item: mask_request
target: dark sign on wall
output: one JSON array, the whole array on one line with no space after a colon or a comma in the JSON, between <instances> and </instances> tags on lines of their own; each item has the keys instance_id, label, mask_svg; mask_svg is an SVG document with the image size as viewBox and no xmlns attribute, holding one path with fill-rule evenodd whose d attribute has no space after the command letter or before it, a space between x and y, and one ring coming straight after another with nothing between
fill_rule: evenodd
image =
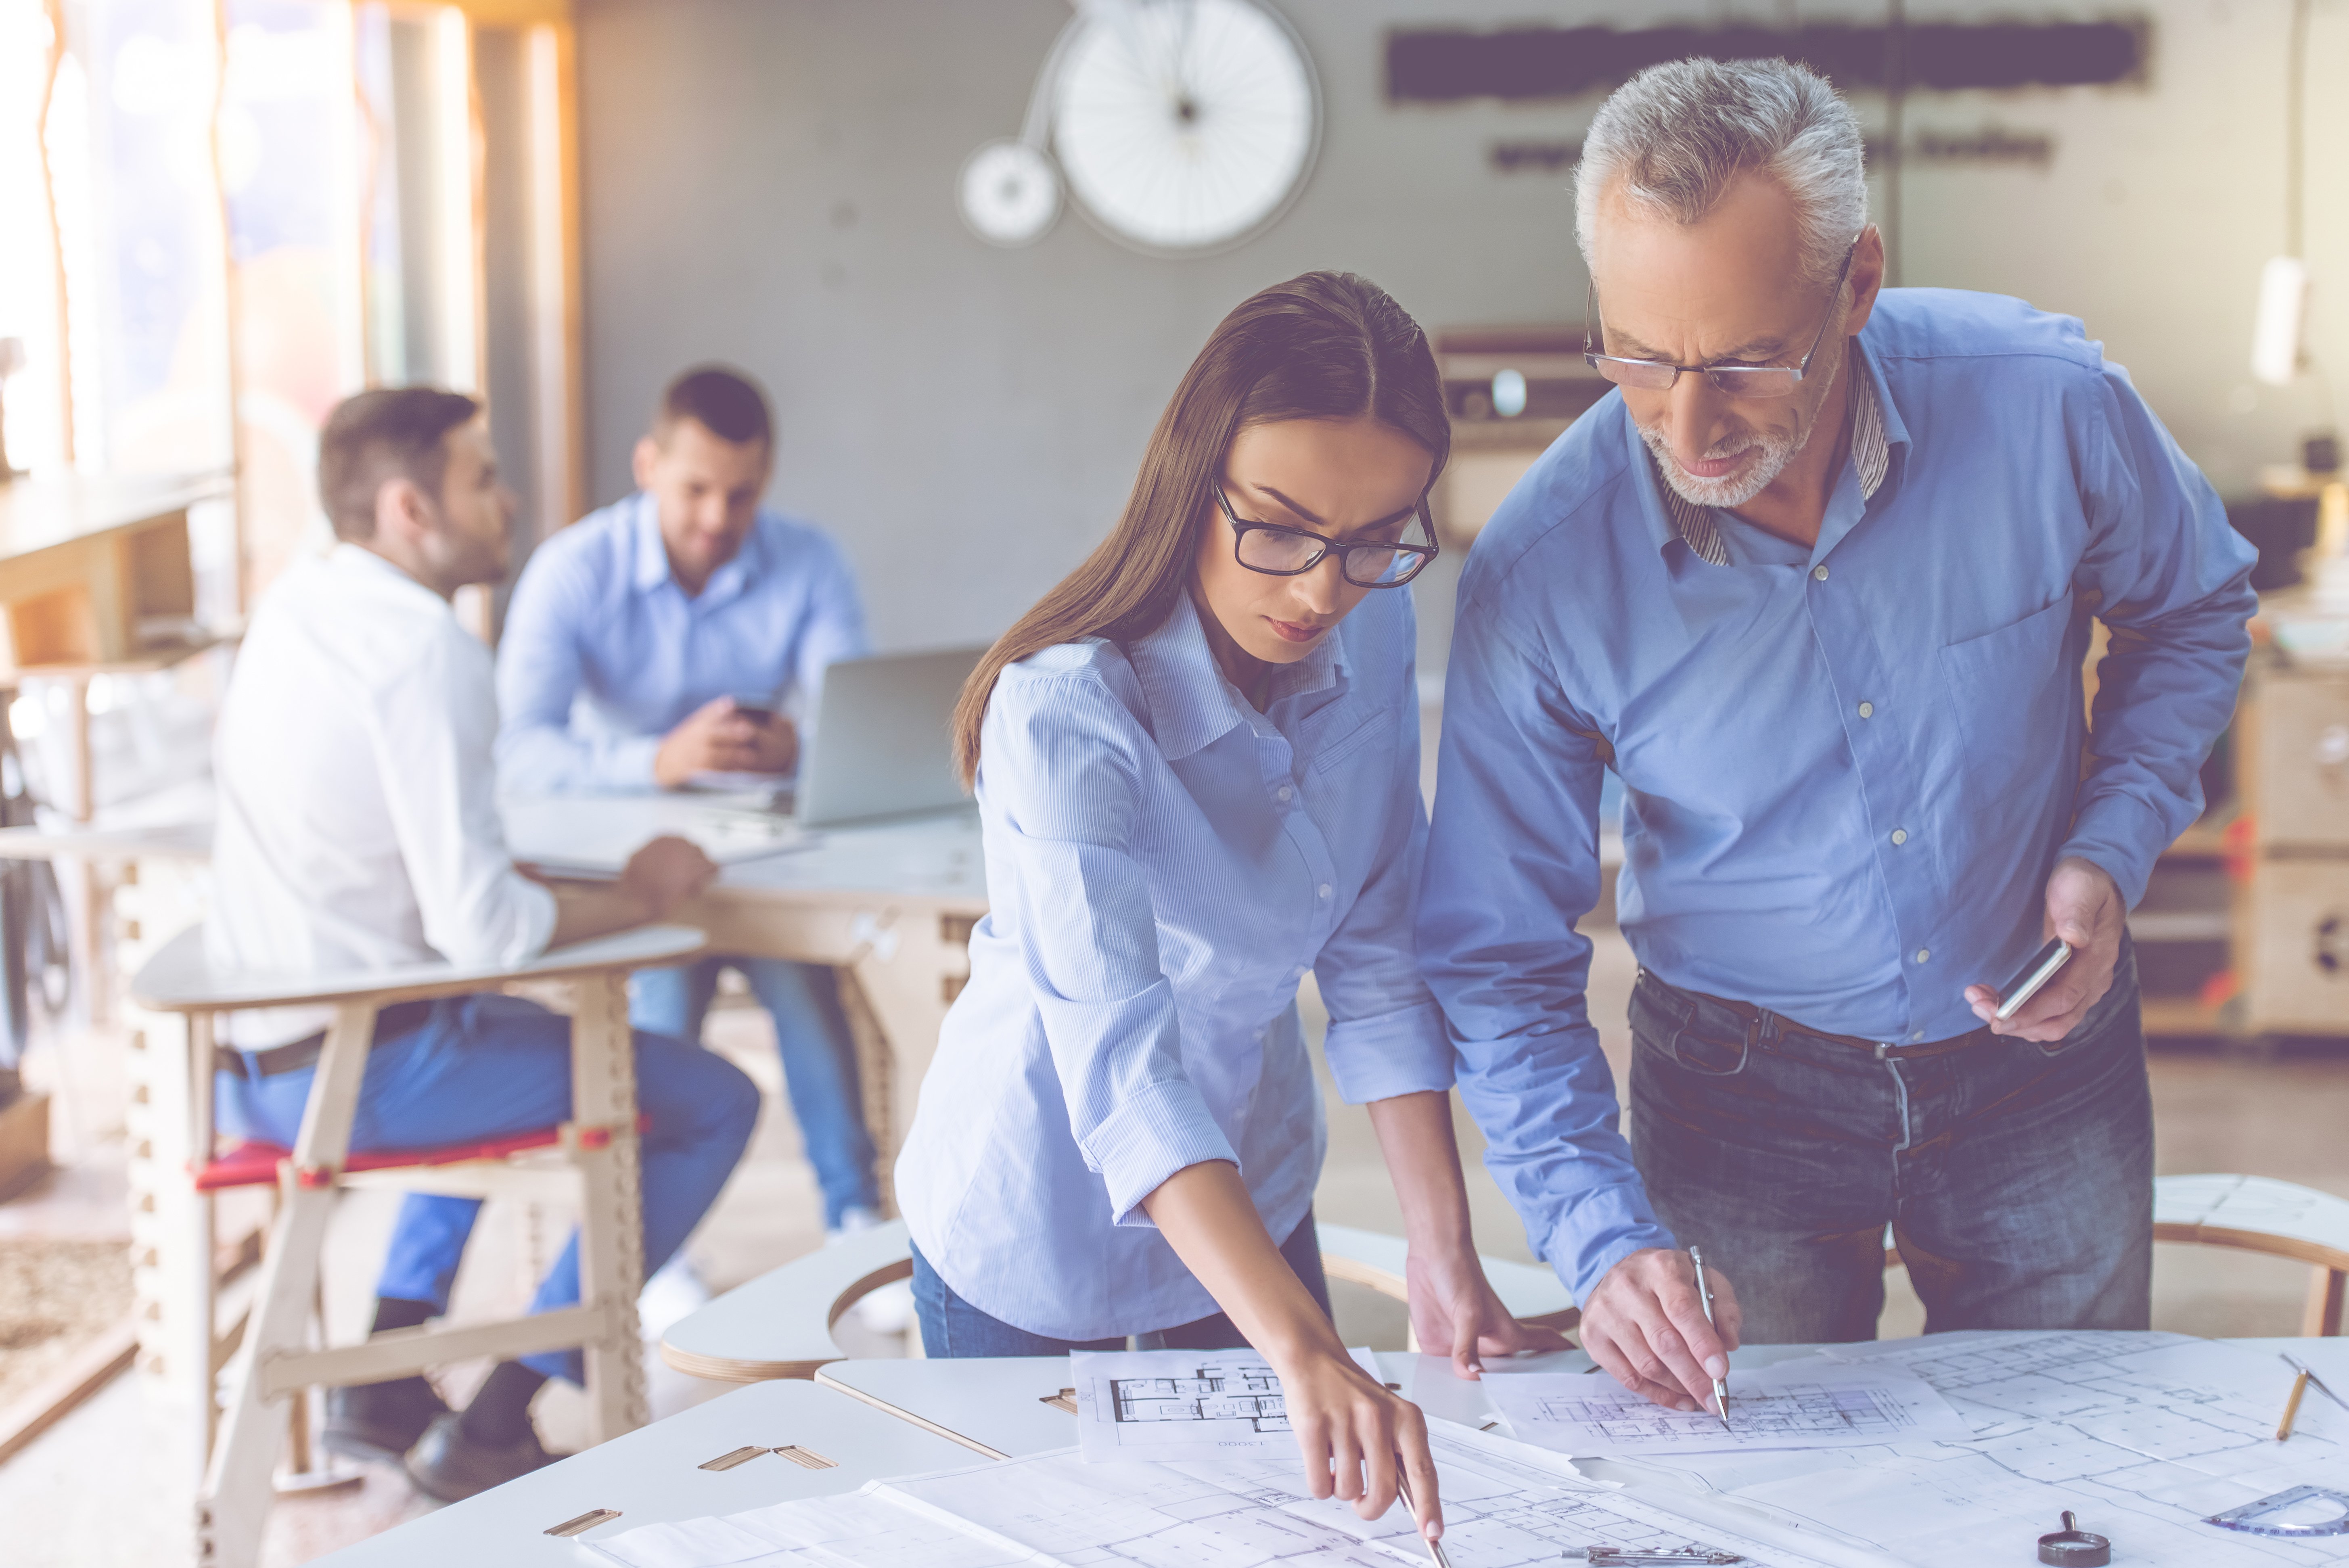
<instances>
[{"instance_id":1,"label":"dark sign on wall","mask_svg":"<svg viewBox=\"0 0 2349 1568\"><path fill-rule=\"evenodd\" d=\"M1884 87L1894 69L1909 91L2143 85L2151 54L2152 24L2138 17L2095 22L1936 22L1906 25L1897 51L1889 51L1887 27L1820 22L1787 29L1740 25L1631 29L1528 26L1495 29L1408 28L1390 32L1386 46L1387 97L1396 104L1441 104L1488 98L1516 101L1567 98L1607 91L1650 65L1693 56L1725 59L1778 56L1803 62L1845 90Z\"/></svg>"}]
</instances>

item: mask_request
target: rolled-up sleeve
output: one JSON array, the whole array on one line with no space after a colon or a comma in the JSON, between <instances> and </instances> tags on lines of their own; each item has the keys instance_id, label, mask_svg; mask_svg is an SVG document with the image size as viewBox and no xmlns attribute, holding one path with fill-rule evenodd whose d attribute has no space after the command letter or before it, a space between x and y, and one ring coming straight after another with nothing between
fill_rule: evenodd
<instances>
[{"instance_id":1,"label":"rolled-up sleeve","mask_svg":"<svg viewBox=\"0 0 2349 1568\"><path fill-rule=\"evenodd\" d=\"M1511 634L1500 607L1478 595L1475 560L1459 609L1448 676L1437 792L1417 924L1421 966L1448 1020L1463 1099L1486 1137L1485 1162L1526 1224L1529 1242L1581 1302L1620 1258L1638 1249L1675 1244L1654 1215L1621 1132L1615 1088L1585 1002L1592 944L1576 927L1599 901L1598 819L1602 770L1593 724L1568 702L1547 661Z\"/></svg>"},{"instance_id":2,"label":"rolled-up sleeve","mask_svg":"<svg viewBox=\"0 0 2349 1568\"><path fill-rule=\"evenodd\" d=\"M2233 712L2250 648L2248 622L2257 604L2248 579L2257 553L2230 525L2215 490L2164 429L2119 367L2107 366L2074 421L2078 465L2086 483L2090 538L2078 573L2078 585L2097 594L2097 613L2111 633L2108 651L2098 667L2088 766L2077 796L2073 827L2060 854L2085 858L2112 875L2131 907L2142 898L2156 859L2203 810L2199 769Z\"/></svg>"},{"instance_id":3,"label":"rolled-up sleeve","mask_svg":"<svg viewBox=\"0 0 2349 1568\"><path fill-rule=\"evenodd\" d=\"M1392 711L1399 734L1380 853L1355 901L1315 961L1316 982L1330 1017L1323 1051L1337 1088L1347 1103L1361 1104L1416 1092L1450 1090L1454 1082L1453 1053L1442 1014L1421 973L1413 926L1415 900L1426 854L1427 823L1419 786L1419 738L1415 677L1407 665L1401 688L1406 698Z\"/></svg>"},{"instance_id":4,"label":"rolled-up sleeve","mask_svg":"<svg viewBox=\"0 0 2349 1568\"><path fill-rule=\"evenodd\" d=\"M1087 673L1040 676L1012 669L998 681L984 728L979 787L1003 832L991 840L990 872L1007 864L1017 877L1024 964L1079 1150L1105 1183L1114 1223L1148 1226L1141 1202L1179 1170L1212 1160L1239 1164L1238 1156L1182 1068L1180 1025L1172 985L1162 967L1150 887L1132 851L1141 796L1135 758L1147 738L1097 677Z\"/></svg>"}]
</instances>

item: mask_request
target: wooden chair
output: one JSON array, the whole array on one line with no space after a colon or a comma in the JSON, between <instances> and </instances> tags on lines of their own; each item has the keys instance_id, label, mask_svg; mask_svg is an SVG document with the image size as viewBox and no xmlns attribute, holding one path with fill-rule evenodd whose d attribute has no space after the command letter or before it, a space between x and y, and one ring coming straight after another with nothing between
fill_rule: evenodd
<instances>
[{"instance_id":1,"label":"wooden chair","mask_svg":"<svg viewBox=\"0 0 2349 1568\"><path fill-rule=\"evenodd\" d=\"M909 1240L902 1221L843 1238L729 1291L671 1326L660 1346L663 1361L681 1372L713 1380L745 1382L787 1377L812 1378L824 1364L848 1357L833 1338L833 1326L863 1296L912 1274ZM1324 1268L1330 1278L1363 1285L1399 1301L1406 1299L1403 1240L1354 1228L1324 1223L1318 1227ZM1579 1320L1568 1291L1546 1268L1489 1258L1483 1260L1487 1276L1511 1313L1525 1321L1565 1330Z\"/></svg>"},{"instance_id":2,"label":"wooden chair","mask_svg":"<svg viewBox=\"0 0 2349 1568\"><path fill-rule=\"evenodd\" d=\"M188 1383L203 1472L195 1509L200 1568L246 1568L256 1563L273 1494L272 1473L285 1432L269 1406L291 1395L298 1437L307 1390L414 1375L438 1364L577 1346L584 1350L594 1435L599 1442L641 1425L647 1418L636 1304L643 1276L635 1078L625 979L634 968L678 963L703 948L700 932L657 925L564 948L509 970L461 970L443 964L323 977L220 973L207 964L201 928L185 933L159 951L131 983L140 1006L185 1016L187 1055L175 1090L185 1097L160 1122L185 1129L188 1173L173 1298L181 1354L170 1358ZM370 1184L462 1196L575 1197L579 1206L581 1300L575 1306L513 1320L390 1332L353 1346L312 1348L307 1341L321 1287L325 1233L337 1191ZM348 1145L376 1016L384 1006L493 989L519 982L564 984L572 995L573 1119L558 1128L485 1145L353 1155ZM320 1004L334 1009L296 1140L290 1151L254 1145L216 1152L212 1103L214 1018L225 1011ZM249 1181L260 1170L277 1183L277 1202L243 1332L217 1336L212 1192ZM242 1366L233 1376L224 1410L216 1411L212 1378L241 1338Z\"/></svg>"},{"instance_id":3,"label":"wooden chair","mask_svg":"<svg viewBox=\"0 0 2349 1568\"><path fill-rule=\"evenodd\" d=\"M2337 1336L2343 1333L2344 1301L2349 1301L2349 1201L2291 1182L2234 1173L2158 1176L2155 1181L2154 1241L2229 1247L2306 1262L2313 1268L2301 1331L2302 1336ZM1902 1261L1889 1226L1885 1237L1886 1268L1901 1267Z\"/></svg>"},{"instance_id":4,"label":"wooden chair","mask_svg":"<svg viewBox=\"0 0 2349 1568\"><path fill-rule=\"evenodd\" d=\"M2227 1247L2297 1260L2310 1264L2312 1271L2300 1334L2304 1336L2337 1336L2343 1333L2344 1299L2349 1299L2349 1201L2287 1181L2234 1173L2163 1176L2156 1179L2154 1240Z\"/></svg>"}]
</instances>

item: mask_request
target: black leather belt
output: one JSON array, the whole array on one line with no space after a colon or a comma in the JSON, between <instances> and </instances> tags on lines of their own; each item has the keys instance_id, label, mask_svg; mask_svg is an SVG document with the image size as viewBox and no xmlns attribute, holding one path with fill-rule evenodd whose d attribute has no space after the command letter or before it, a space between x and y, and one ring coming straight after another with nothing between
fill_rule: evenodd
<instances>
[{"instance_id":1,"label":"black leather belt","mask_svg":"<svg viewBox=\"0 0 2349 1568\"><path fill-rule=\"evenodd\" d=\"M215 1048L216 1069L247 1080L288 1073L314 1067L323 1052L326 1034L323 1030L285 1045L259 1051L240 1051L226 1047ZM418 1027L429 1017L435 1003L429 1000L412 1000L390 1005L377 1013L372 1039L378 1040Z\"/></svg>"},{"instance_id":2,"label":"black leather belt","mask_svg":"<svg viewBox=\"0 0 2349 1568\"><path fill-rule=\"evenodd\" d=\"M1681 989L1641 969L1640 977L1670 992L1723 1008L1740 1018L1745 1025L1748 1049L1764 1039L1794 1036L1847 1047L1868 1053L1877 1060L1911 1060L1942 1056L1973 1047L1995 1038L1987 1026L1938 1041L1901 1044L1819 1031L1747 1003Z\"/></svg>"}]
</instances>

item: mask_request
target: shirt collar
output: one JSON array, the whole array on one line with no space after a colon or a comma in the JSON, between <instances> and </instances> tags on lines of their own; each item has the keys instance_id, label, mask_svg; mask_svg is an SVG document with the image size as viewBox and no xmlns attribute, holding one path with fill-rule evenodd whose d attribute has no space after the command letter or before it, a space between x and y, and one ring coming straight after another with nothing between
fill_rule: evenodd
<instances>
[{"instance_id":1,"label":"shirt collar","mask_svg":"<svg viewBox=\"0 0 2349 1568\"><path fill-rule=\"evenodd\" d=\"M657 502L649 493L640 491L634 497L632 583L639 593L650 593L674 578L659 525ZM713 603L729 599L756 580L761 555L765 513L761 512L733 557L713 572L698 601Z\"/></svg>"},{"instance_id":2,"label":"shirt collar","mask_svg":"<svg viewBox=\"0 0 2349 1568\"><path fill-rule=\"evenodd\" d=\"M1907 431L1881 389L1881 381L1863 337L1854 337L1848 361L1857 384L1867 394L1852 403L1852 434L1849 460L1857 472L1863 503L1874 496L1889 472L1890 445L1908 441ZM1684 499L1665 481L1644 441L1638 442L1646 459L1653 489L1659 496L1672 531L1700 559L1716 565L1728 564L1726 546L1712 509Z\"/></svg>"},{"instance_id":3,"label":"shirt collar","mask_svg":"<svg viewBox=\"0 0 2349 1568\"><path fill-rule=\"evenodd\" d=\"M337 570L372 574L390 583L431 597L445 605L449 603L434 590L421 583L396 563L361 544L342 541L336 543L326 556L327 563Z\"/></svg>"},{"instance_id":4,"label":"shirt collar","mask_svg":"<svg viewBox=\"0 0 2349 1568\"><path fill-rule=\"evenodd\" d=\"M657 502L648 492L640 492L635 497L632 527L634 541L633 585L640 592L651 592L672 578L671 568L659 528Z\"/></svg>"},{"instance_id":5,"label":"shirt collar","mask_svg":"<svg viewBox=\"0 0 2349 1568\"><path fill-rule=\"evenodd\" d=\"M1271 719L1255 710L1224 675L1208 645L1195 605L1186 591L1160 626L1128 645L1124 649L1140 682L1161 753L1171 762L1192 755L1242 725L1260 735L1277 733ZM1334 629L1305 658L1275 673L1269 704L1333 686L1347 667L1340 636Z\"/></svg>"}]
</instances>

